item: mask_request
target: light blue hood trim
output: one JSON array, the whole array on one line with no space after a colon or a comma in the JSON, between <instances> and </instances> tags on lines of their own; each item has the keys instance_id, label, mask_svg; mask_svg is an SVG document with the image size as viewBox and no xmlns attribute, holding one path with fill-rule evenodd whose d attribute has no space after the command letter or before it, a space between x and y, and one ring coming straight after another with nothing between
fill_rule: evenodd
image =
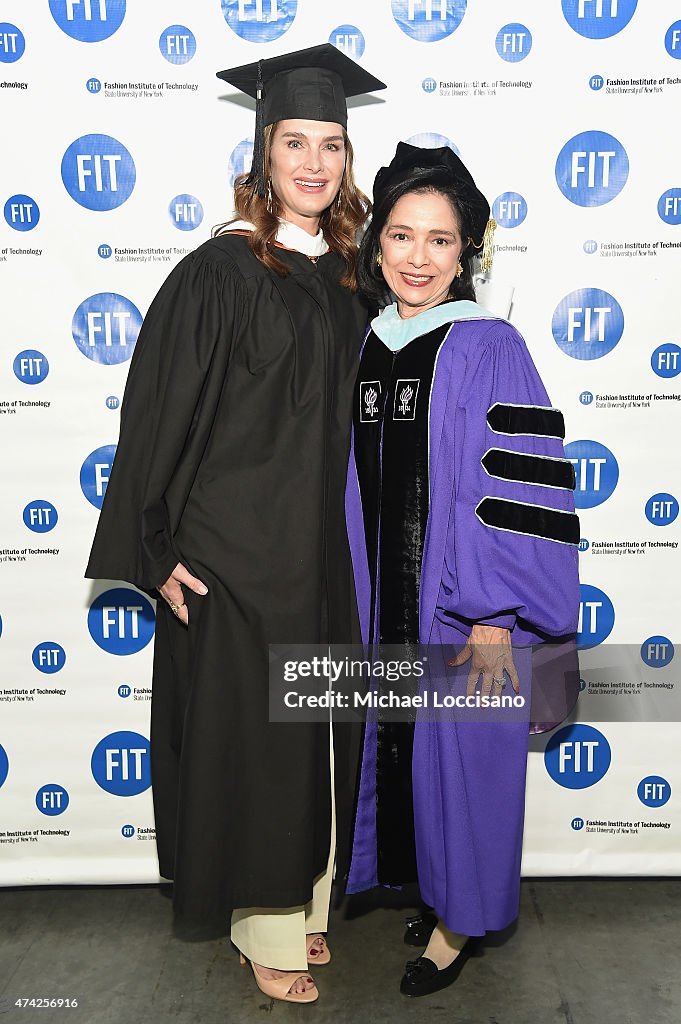
<instances>
[{"instance_id":1,"label":"light blue hood trim","mask_svg":"<svg viewBox=\"0 0 681 1024\"><path fill-rule=\"evenodd\" d=\"M470 300L459 300L441 304L431 308L408 319L401 319L395 303L387 307L372 321L371 326L374 332L391 351L397 351L416 338L424 335L444 324L459 320L482 319L500 319L483 307Z\"/></svg>"}]
</instances>

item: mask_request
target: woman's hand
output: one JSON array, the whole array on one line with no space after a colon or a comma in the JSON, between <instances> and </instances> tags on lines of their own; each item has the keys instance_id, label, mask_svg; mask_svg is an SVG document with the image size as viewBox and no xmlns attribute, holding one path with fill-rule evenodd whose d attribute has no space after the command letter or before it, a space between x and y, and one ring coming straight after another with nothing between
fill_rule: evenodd
<instances>
[{"instance_id":1,"label":"woman's hand","mask_svg":"<svg viewBox=\"0 0 681 1024\"><path fill-rule=\"evenodd\" d=\"M497 695L504 686L504 671L508 674L515 693L520 693L519 678L513 661L510 630L499 627L479 624L475 624L463 650L453 659L448 662L449 667L459 666L472 659L468 678L467 695L474 695L480 673L483 677L480 695L489 695L494 693L493 686L497 686Z\"/></svg>"},{"instance_id":2,"label":"woman's hand","mask_svg":"<svg viewBox=\"0 0 681 1024\"><path fill-rule=\"evenodd\" d=\"M179 562L166 582L157 588L159 592L179 620L188 626L188 610L184 600L184 596L181 584L187 586L194 592L202 596L208 594L208 589L203 582L192 575L183 564Z\"/></svg>"}]
</instances>

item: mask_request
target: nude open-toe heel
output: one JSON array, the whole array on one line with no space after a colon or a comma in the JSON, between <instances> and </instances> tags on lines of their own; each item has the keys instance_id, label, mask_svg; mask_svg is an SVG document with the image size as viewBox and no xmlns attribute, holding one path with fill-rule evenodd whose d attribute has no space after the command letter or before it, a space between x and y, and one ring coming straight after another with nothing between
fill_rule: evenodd
<instances>
[{"instance_id":1,"label":"nude open-toe heel","mask_svg":"<svg viewBox=\"0 0 681 1024\"><path fill-rule=\"evenodd\" d=\"M301 993L293 993L289 991L299 978L310 978L308 971L288 972L275 979L264 979L258 973L253 963L240 952L240 965L244 966L248 963L251 967L258 988L267 996L273 999L298 1003L311 1003L318 999L319 993L316 987Z\"/></svg>"},{"instance_id":2,"label":"nude open-toe heel","mask_svg":"<svg viewBox=\"0 0 681 1024\"><path fill-rule=\"evenodd\" d=\"M307 936L307 940L306 944L308 964L313 964L324 965L329 963L331 959L331 954L325 936L316 934L313 936ZM310 954L312 948L319 939L321 939L323 946L316 955L312 956Z\"/></svg>"}]
</instances>

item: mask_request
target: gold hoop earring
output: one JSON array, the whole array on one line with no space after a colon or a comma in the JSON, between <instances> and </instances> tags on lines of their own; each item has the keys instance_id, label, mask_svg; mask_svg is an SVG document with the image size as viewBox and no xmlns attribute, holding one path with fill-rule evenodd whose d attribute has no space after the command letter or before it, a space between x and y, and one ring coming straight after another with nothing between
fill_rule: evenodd
<instances>
[{"instance_id":1,"label":"gold hoop earring","mask_svg":"<svg viewBox=\"0 0 681 1024\"><path fill-rule=\"evenodd\" d=\"M455 275L456 278L460 278L464 271L463 265L462 265L460 261L459 261L457 265L457 269Z\"/></svg>"},{"instance_id":2,"label":"gold hoop earring","mask_svg":"<svg viewBox=\"0 0 681 1024\"><path fill-rule=\"evenodd\" d=\"M383 253L379 252L376 257L376 264L378 268L382 267L383 259L382 254Z\"/></svg>"}]
</instances>

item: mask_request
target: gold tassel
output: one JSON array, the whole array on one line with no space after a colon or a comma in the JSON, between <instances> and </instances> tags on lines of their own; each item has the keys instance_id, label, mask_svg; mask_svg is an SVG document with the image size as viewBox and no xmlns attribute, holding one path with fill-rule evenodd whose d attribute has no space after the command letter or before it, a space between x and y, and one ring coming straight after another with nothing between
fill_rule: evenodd
<instances>
[{"instance_id":1,"label":"gold tassel","mask_svg":"<svg viewBox=\"0 0 681 1024\"><path fill-rule=\"evenodd\" d=\"M488 273L492 266L494 251L494 232L497 226L496 220L491 216L487 223L483 237L482 244L481 269L483 273Z\"/></svg>"}]
</instances>

